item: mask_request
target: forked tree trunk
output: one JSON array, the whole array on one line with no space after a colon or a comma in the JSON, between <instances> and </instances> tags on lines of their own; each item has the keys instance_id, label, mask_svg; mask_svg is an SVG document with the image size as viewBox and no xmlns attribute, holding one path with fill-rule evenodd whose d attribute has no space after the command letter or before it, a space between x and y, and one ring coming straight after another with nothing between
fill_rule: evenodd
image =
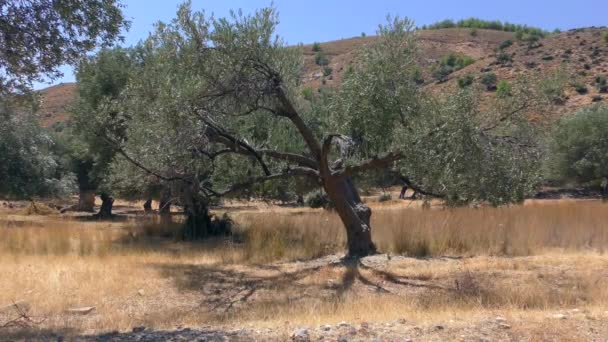
<instances>
[{"instance_id":1,"label":"forked tree trunk","mask_svg":"<svg viewBox=\"0 0 608 342\"><path fill-rule=\"evenodd\" d=\"M79 197L78 204L74 206L71 210L77 211L88 212L94 212L95 198L95 192L91 190L83 190L79 191Z\"/></svg>"},{"instance_id":2,"label":"forked tree trunk","mask_svg":"<svg viewBox=\"0 0 608 342\"><path fill-rule=\"evenodd\" d=\"M100 210L96 215L97 218L102 219L108 219L112 217L112 212L114 200L114 198L105 193L102 193L100 197L101 197L102 203Z\"/></svg>"},{"instance_id":3,"label":"forked tree trunk","mask_svg":"<svg viewBox=\"0 0 608 342\"><path fill-rule=\"evenodd\" d=\"M330 177L324 181L324 188L331 200L346 229L347 237L348 256L353 257L361 257L371 255L376 253L376 247L372 241L370 220L372 212L371 209L362 202L357 190L353 184L350 178Z\"/></svg>"}]
</instances>

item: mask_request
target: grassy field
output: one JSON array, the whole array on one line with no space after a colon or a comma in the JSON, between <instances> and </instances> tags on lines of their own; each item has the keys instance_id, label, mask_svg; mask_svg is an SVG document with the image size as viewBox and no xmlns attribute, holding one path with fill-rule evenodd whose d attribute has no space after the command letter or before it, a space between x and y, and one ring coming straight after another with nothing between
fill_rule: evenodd
<instances>
[{"instance_id":1,"label":"grassy field","mask_svg":"<svg viewBox=\"0 0 608 342\"><path fill-rule=\"evenodd\" d=\"M403 202L373 203L374 240L383 254L360 263L343 263L335 253L343 253L344 235L338 218L333 213L320 210L271 208L230 212L236 224L234 236L200 243L181 243L157 235L171 235L179 225L161 226L153 219L140 215L121 222L94 222L56 216L25 216L16 211L0 212L0 306L23 300L30 304L30 315L45 319L40 328L79 333L96 331L127 330L140 325L157 328L201 325L275 327L289 329L300 324L322 324L343 321L382 321L403 318L423 324L440 320L468 321L498 315L527 322L528 329L562 329L568 326L556 321L545 322L547 316L575 308L596 319L608 320L608 205L594 201L544 201L503 208L422 209ZM65 309L95 305L95 312L83 316L67 314ZM576 340L576 329L562 331Z\"/></svg>"}]
</instances>

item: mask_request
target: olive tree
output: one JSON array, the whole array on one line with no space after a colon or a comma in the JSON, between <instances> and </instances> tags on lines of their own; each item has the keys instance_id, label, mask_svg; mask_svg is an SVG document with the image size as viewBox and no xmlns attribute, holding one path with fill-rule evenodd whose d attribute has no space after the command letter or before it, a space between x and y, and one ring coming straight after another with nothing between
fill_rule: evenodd
<instances>
[{"instance_id":1,"label":"olive tree","mask_svg":"<svg viewBox=\"0 0 608 342\"><path fill-rule=\"evenodd\" d=\"M71 156L73 168L78 177L80 200L75 209L82 211L93 211L95 191L101 191L102 205L99 215L107 217L111 215L113 198L103 186L109 177L109 166L116 152L114 146L108 143L99 133L99 129L110 129L118 136L124 136L124 121L116 120L117 114L112 108L112 101L117 99L127 84L133 68L133 52L129 50L120 48L104 49L93 56L83 59L79 64L76 71L77 85L77 97L71 109L73 125L71 144Z\"/></svg>"},{"instance_id":2,"label":"olive tree","mask_svg":"<svg viewBox=\"0 0 608 342\"><path fill-rule=\"evenodd\" d=\"M109 134L105 138L118 144L121 158L164 180L179 180L188 185L190 197L188 218L194 220L207 214L207 198L229 195L259 183L299 177L315 182L325 190L346 229L348 255L363 256L376 252L371 233L371 210L361 199L353 179L358 175L375 170L390 170L457 203L490 200L494 205L521 200L537 181L535 165L537 153L523 114L528 102L517 98L497 104L491 112L480 112L474 93L465 91L443 99L428 95L418 87L413 76L416 69L416 34L410 20L395 18L379 28L379 42L362 51L341 89L323 101L302 97L302 51L297 47L290 47L274 33L279 18L273 8L261 9L251 16L233 12L230 18L214 19L190 10L189 3L181 7L175 20L168 24L159 24L156 31L141 45L143 69L131 81L116 103L120 115L130 120L125 139Z\"/></svg>"},{"instance_id":3,"label":"olive tree","mask_svg":"<svg viewBox=\"0 0 608 342\"><path fill-rule=\"evenodd\" d=\"M582 109L560 121L555 130L551 144L552 151L550 161L550 165L553 176L566 180L572 180L584 184L601 185L604 196L608 196L608 138L606 134L608 127L608 106L595 106Z\"/></svg>"}]
</instances>

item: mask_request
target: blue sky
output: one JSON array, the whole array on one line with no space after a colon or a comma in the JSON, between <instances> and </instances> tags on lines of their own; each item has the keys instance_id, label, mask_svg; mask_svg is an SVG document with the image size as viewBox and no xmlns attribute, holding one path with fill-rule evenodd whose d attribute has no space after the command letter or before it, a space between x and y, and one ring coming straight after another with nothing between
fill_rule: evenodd
<instances>
[{"instance_id":1,"label":"blue sky","mask_svg":"<svg viewBox=\"0 0 608 342\"><path fill-rule=\"evenodd\" d=\"M288 0L275 0L274 4L279 10L281 22L277 32L291 44L320 42L358 36L363 32L369 35L374 34L378 24L384 22L387 14L406 16L412 19L420 26L448 18L455 19L474 17L491 20L497 19L503 21L540 27L549 30L557 28L564 30L580 27L608 25L608 0L505 0L501 1L477 0L402 0L376 0L372 1L354 0L308 0L304 1ZM152 29L155 21L171 21L181 0L124 0L126 17L133 22L130 31L125 33L125 45L132 45L145 38ZM245 12L251 12L258 8L270 5L272 0L192 0L192 7L196 10L204 10L219 17L227 15L230 9L241 9ZM52 84L75 81L71 66L66 66L61 69L65 74L63 78L53 81ZM35 84L36 89L44 88L49 84Z\"/></svg>"}]
</instances>

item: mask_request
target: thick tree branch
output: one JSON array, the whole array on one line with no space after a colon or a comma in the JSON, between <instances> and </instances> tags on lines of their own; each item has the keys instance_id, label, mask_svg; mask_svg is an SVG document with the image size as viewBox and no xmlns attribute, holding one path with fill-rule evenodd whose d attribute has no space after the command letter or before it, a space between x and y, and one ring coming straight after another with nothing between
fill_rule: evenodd
<instances>
[{"instance_id":1,"label":"thick tree branch","mask_svg":"<svg viewBox=\"0 0 608 342\"><path fill-rule=\"evenodd\" d=\"M279 75L275 75L275 88L276 94L281 105L281 110L279 114L288 118L294 125L306 143L311 153L316 158L317 162L321 162L322 154L320 145L311 129L305 123L289 99L286 93Z\"/></svg>"},{"instance_id":2,"label":"thick tree branch","mask_svg":"<svg viewBox=\"0 0 608 342\"><path fill-rule=\"evenodd\" d=\"M427 191L426 191L413 183L411 181L408 177L402 175L397 173L398 176L403 183L416 192L423 195L438 198L444 198L447 196L444 194L435 193Z\"/></svg>"},{"instance_id":3,"label":"thick tree branch","mask_svg":"<svg viewBox=\"0 0 608 342\"><path fill-rule=\"evenodd\" d=\"M286 161L291 162L303 167L308 167L312 169L318 169L318 164L312 159L302 155L293 153L284 152L268 149L265 149L256 151L263 156L267 156L274 159Z\"/></svg>"}]
</instances>

